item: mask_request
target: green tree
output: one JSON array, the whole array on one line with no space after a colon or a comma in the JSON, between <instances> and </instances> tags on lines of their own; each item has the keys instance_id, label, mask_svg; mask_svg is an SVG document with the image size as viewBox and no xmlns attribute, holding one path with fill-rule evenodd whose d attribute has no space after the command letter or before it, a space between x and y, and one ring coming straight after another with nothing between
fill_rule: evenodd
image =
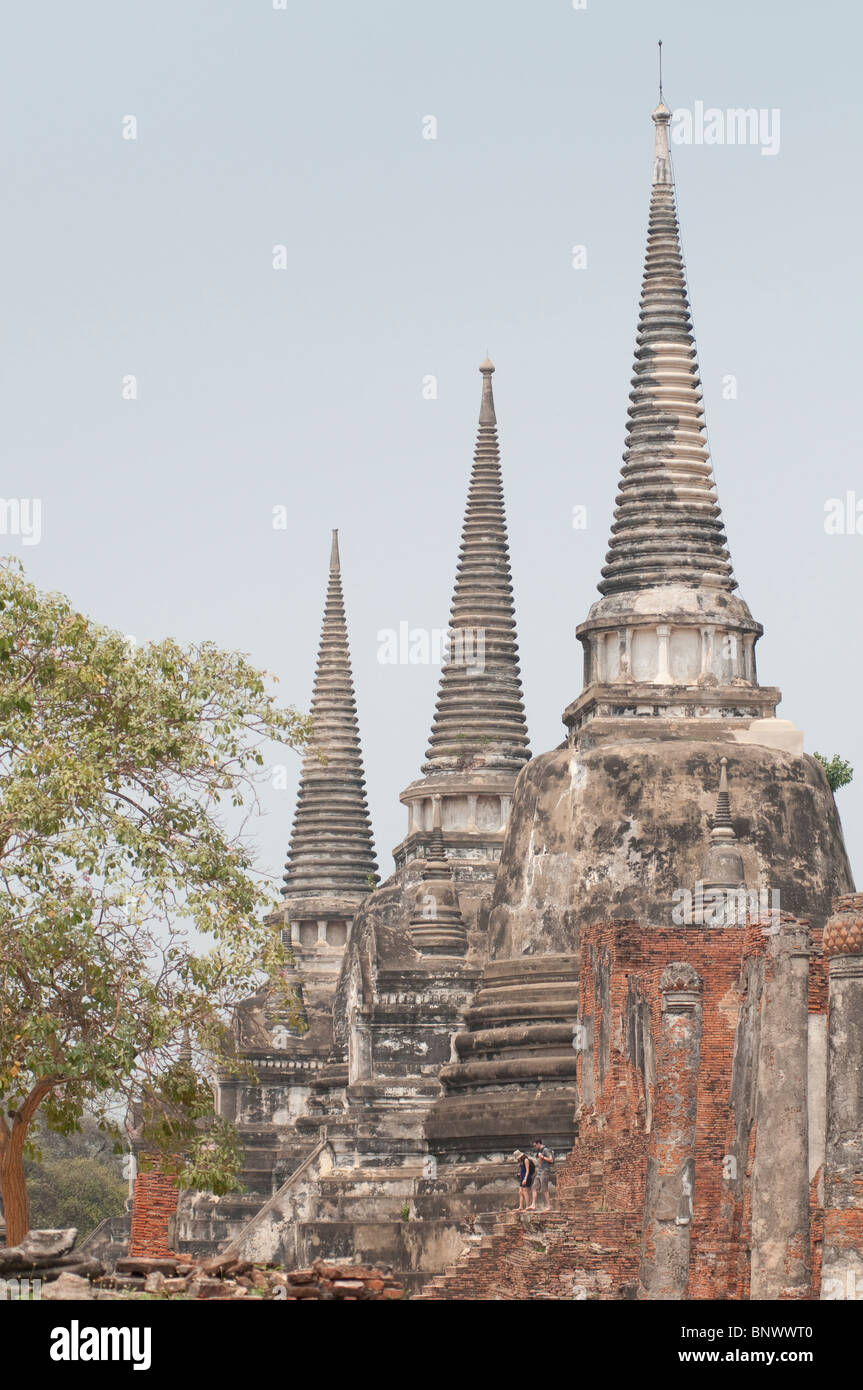
<instances>
[{"instance_id":1,"label":"green tree","mask_svg":"<svg viewBox=\"0 0 863 1390\"><path fill-rule=\"evenodd\" d=\"M30 1152L34 1120L61 1134L75 1131L87 1106L109 1127L116 1116L117 1098L157 1100L188 1028L205 1067L225 1056L225 1030L232 1004L284 968L278 933L263 922L274 896L271 885L254 871L248 830L264 765L263 748L272 740L297 748L307 741L309 724L295 709L279 707L266 679L243 655L221 651L211 643L184 647L169 639L140 647L76 612L64 596L38 592L13 560L0 563L0 1049L0 1184L10 1244L22 1239L30 1225L23 1161ZM231 1181L227 1147L200 1135L197 1115L175 1122L174 1138L196 1132L190 1175L199 1185Z\"/></svg>"},{"instance_id":2,"label":"green tree","mask_svg":"<svg viewBox=\"0 0 863 1390\"><path fill-rule=\"evenodd\" d=\"M24 1164L30 1207L30 1220L33 1227L76 1227L82 1240L103 1218L123 1214L129 1184L121 1177L122 1162L111 1134L90 1114L86 1112L81 1116L78 1129L62 1135L38 1125L31 1131L31 1146L39 1158L27 1159Z\"/></svg>"},{"instance_id":3,"label":"green tree","mask_svg":"<svg viewBox=\"0 0 863 1390\"><path fill-rule=\"evenodd\" d=\"M157 1161L160 1171L174 1174L182 1186L206 1189L218 1195L236 1189L244 1152L234 1125L214 1113L214 1095L206 1077L202 1078L190 1061L181 1059L156 1078L147 1078L134 1102L129 1117L129 1130L139 1142L138 1162L143 1170ZM221 1051L222 1064L231 1060L227 1044Z\"/></svg>"},{"instance_id":4,"label":"green tree","mask_svg":"<svg viewBox=\"0 0 863 1390\"><path fill-rule=\"evenodd\" d=\"M35 1228L76 1227L82 1240L105 1218L123 1214L128 1186L118 1174L116 1162L111 1166L98 1157L84 1155L60 1161L53 1160L40 1164L28 1159L24 1164L30 1208L30 1221Z\"/></svg>"},{"instance_id":5,"label":"green tree","mask_svg":"<svg viewBox=\"0 0 863 1390\"><path fill-rule=\"evenodd\" d=\"M814 756L824 770L831 790L835 791L851 782L853 778L853 768L848 761L841 758L839 754L834 754L830 760L815 751Z\"/></svg>"}]
</instances>

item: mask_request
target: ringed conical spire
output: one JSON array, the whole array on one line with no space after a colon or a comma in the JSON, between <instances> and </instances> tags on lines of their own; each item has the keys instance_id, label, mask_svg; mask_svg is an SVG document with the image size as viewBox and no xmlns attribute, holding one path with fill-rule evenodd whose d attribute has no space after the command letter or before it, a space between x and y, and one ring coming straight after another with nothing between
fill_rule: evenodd
<instances>
[{"instance_id":1,"label":"ringed conical spire","mask_svg":"<svg viewBox=\"0 0 863 1390\"><path fill-rule=\"evenodd\" d=\"M482 391L478 433L465 515L450 622L448 659L443 668L424 773L485 768L516 772L530 757L521 686L507 533L492 383L493 365L487 358L481 365Z\"/></svg>"},{"instance_id":2,"label":"ringed conical spire","mask_svg":"<svg viewBox=\"0 0 863 1390\"><path fill-rule=\"evenodd\" d=\"M671 111L662 99L652 113L655 131L652 185L646 251L624 461L611 538L599 590L605 595L680 583L729 592L736 588L707 448L701 386L680 239L668 139Z\"/></svg>"},{"instance_id":3,"label":"ringed conical spire","mask_svg":"<svg viewBox=\"0 0 863 1390\"><path fill-rule=\"evenodd\" d=\"M306 749L282 895L289 899L366 896L377 879L376 866L366 795L342 590L337 530L332 531L329 577L311 708L312 734Z\"/></svg>"},{"instance_id":4,"label":"ringed conical spire","mask_svg":"<svg viewBox=\"0 0 863 1390\"><path fill-rule=\"evenodd\" d=\"M736 589L707 448L700 380L682 256L669 147L671 112L662 97L653 112L654 142L649 222L626 445L608 552L599 587L601 595L575 633L585 650L583 692L563 713L573 736L596 716L627 719L643 717L755 719L773 718L779 690L758 685L754 647L763 630Z\"/></svg>"}]
</instances>

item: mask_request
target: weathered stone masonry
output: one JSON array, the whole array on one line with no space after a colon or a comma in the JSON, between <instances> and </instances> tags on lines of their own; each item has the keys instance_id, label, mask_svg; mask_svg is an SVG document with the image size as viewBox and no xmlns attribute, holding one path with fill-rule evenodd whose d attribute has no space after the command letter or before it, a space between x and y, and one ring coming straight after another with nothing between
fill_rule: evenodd
<instances>
[{"instance_id":1,"label":"weathered stone masonry","mask_svg":"<svg viewBox=\"0 0 863 1390\"><path fill-rule=\"evenodd\" d=\"M863 894L851 894L838 898L823 937L829 975L827 1107L828 1118L824 1184L824 1216L822 1298L859 1300L863 1294Z\"/></svg>"},{"instance_id":2,"label":"weathered stone masonry","mask_svg":"<svg viewBox=\"0 0 863 1390\"><path fill-rule=\"evenodd\" d=\"M651 1110L652 1120L649 1131L644 1220L639 1297L658 1299L679 1299L685 1296L689 1273L695 1163L696 1109L702 1022L702 980L690 964L676 961L665 968L659 981L661 1018Z\"/></svg>"}]
</instances>

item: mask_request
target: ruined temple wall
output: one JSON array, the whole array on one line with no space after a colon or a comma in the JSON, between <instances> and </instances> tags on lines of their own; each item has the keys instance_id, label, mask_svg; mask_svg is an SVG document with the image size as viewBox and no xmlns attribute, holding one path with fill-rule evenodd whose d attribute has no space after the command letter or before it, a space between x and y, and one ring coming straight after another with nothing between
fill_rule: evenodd
<instances>
[{"instance_id":1,"label":"ruined temple wall","mask_svg":"<svg viewBox=\"0 0 863 1390\"><path fill-rule=\"evenodd\" d=\"M659 981L663 971L673 961L689 963L703 980L701 1035L697 1086L689 1298L720 1298L728 1288L730 1244L734 1235L726 1185L736 1166L728 1162L731 1077L736 1054L751 1050L751 1038L738 1035L741 971L748 956L763 952L765 937L758 929L645 928L636 923L607 923L585 928L582 955L582 996L585 1028L592 1040L596 1111L609 1135L625 1136L639 1124L644 1133L644 1154L632 1155L630 1167L619 1174L617 1192L638 1191L642 1202L648 1133L662 1117L656 1114L655 1054L662 1021ZM597 1009L596 962L608 961L607 1023Z\"/></svg>"},{"instance_id":2,"label":"ruined temple wall","mask_svg":"<svg viewBox=\"0 0 863 1390\"><path fill-rule=\"evenodd\" d=\"M818 1240L819 1206L817 1182L810 1196L808 1152L807 1002L817 1022L823 1002L823 974L820 956L810 957L807 924L783 914L781 923L715 930L618 929L612 973L624 973L630 1000L635 990L648 1004L652 1044L640 1043L641 1054L656 1053L663 1018L658 977L670 961L687 962L703 981L694 1139L691 1156L694 1174L686 1298L809 1297L810 1263ZM662 1143L679 1142L679 1113L688 1078L658 1075L651 1092L649 1075L643 1080L645 1121L654 1134L662 1130ZM645 1232L674 1214L650 1209L658 1194L651 1190L646 1198ZM613 1019L611 1033L633 1036L634 1018L631 1004L628 1029ZM666 1181L663 1200L667 1207L671 1189ZM655 1056L657 1074L664 1063Z\"/></svg>"},{"instance_id":3,"label":"ruined temple wall","mask_svg":"<svg viewBox=\"0 0 863 1390\"><path fill-rule=\"evenodd\" d=\"M799 1008L782 989L781 951L758 923L744 928L660 928L618 921L585 927L581 953L578 1032L579 1134L571 1154L558 1164L556 1210L525 1225L512 1218L479 1253L432 1286L430 1298L633 1298L642 1279L642 1296L745 1300L751 1296L752 1174L756 1163L759 1103L768 1139L762 1150L768 1164L776 1117L787 1121L788 1107L770 1113L773 1051L769 1038L800 1030ZM649 1278L654 1231L668 1216L656 1196L685 1196L685 1187L656 1187L646 1202L651 1147L674 1131L676 1074L657 1075L667 1063L660 1048L664 972L672 963L686 962L700 979L700 1027L692 1156L694 1173L686 1287L675 1294ZM809 1187L804 1155L802 1173L785 1174L774 1164L775 1177L806 1184L814 1297L818 1287L822 1209L817 1177ZM819 933L813 934L808 981L810 1020L823 1018L825 983ZM794 1262L798 1255L793 1232L779 1232ZM761 1049L766 1009L773 1010L766 1026L767 1052ZM793 932L802 925L786 917L781 926ZM686 1215L681 1206L671 1213L671 1222Z\"/></svg>"},{"instance_id":4,"label":"ruined temple wall","mask_svg":"<svg viewBox=\"0 0 863 1390\"><path fill-rule=\"evenodd\" d=\"M789 938L806 937L806 925L783 915L780 934L756 925L716 930L640 928L635 924L609 924L585 929L582 971L583 1021L592 1051L581 1063L596 1091L595 1108L610 1133L631 1131L633 1112L643 1111L646 1133L663 1120L657 1112L656 1043L661 1025L660 974L671 960L688 962L703 980L702 1022L698 1066L690 1268L687 1298L748 1298L751 1292L749 1251L752 1241L752 1179L755 1172L760 1228L755 1244L761 1266L781 1246L785 1285L777 1297L807 1296L809 1261L816 1293L820 1274L820 1245L823 1216L819 1151L823 1155L823 1104L813 1104L814 1123L806 1130L809 1079L805 1062L812 1035L823 1029L826 992L820 929L812 934L808 967L800 960L795 968L804 970L803 1014L786 981ZM643 1162L640 1153L628 1177L643 1192ZM595 1002L605 994L611 1021L603 1026ZM793 1049L789 1067L776 1051L776 1040ZM756 1162L759 1114L763 1131L761 1169ZM800 1212L791 1201L791 1188L802 1193ZM818 1049L811 1068L817 1080L820 1067ZM782 1186L776 1186L777 1165L784 1165ZM609 1065L609 1038L619 1060ZM807 1146L813 1150L813 1168L806 1168ZM645 1209L645 1228L655 1214ZM807 993L810 1035L806 1034Z\"/></svg>"}]
</instances>

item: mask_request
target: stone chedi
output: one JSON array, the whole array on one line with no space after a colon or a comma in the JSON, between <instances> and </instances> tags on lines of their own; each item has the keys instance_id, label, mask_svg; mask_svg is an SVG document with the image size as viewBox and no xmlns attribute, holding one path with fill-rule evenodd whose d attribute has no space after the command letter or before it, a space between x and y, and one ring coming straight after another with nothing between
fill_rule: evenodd
<instances>
[{"instance_id":1,"label":"stone chedi","mask_svg":"<svg viewBox=\"0 0 863 1390\"><path fill-rule=\"evenodd\" d=\"M338 532L333 532L328 585L311 709L312 734L305 754L296 812L284 880L285 932L303 976L337 974L353 916L378 881L366 796L364 774L351 669L339 557Z\"/></svg>"},{"instance_id":2,"label":"stone chedi","mask_svg":"<svg viewBox=\"0 0 863 1390\"><path fill-rule=\"evenodd\" d=\"M530 756L522 697L496 419L492 387L493 364L481 364L482 387L478 433L466 505L449 628L449 652L442 670L430 741L421 777L410 783L400 798L408 809L408 833L394 851L396 870L360 911L336 997L335 1036L349 1058L348 1100L371 1134L365 1161L375 1161L374 1148L400 1156L403 1162L424 1164L428 1153L424 1132L425 1115L440 1093L439 1070L450 1060L453 1034L460 1030L486 956L487 914L516 779ZM349 1137L356 1158L357 1131Z\"/></svg>"},{"instance_id":3,"label":"stone chedi","mask_svg":"<svg viewBox=\"0 0 863 1390\"><path fill-rule=\"evenodd\" d=\"M320 1120L343 1106L348 1069L334 1047L332 1006L342 961L357 911L378 880L368 811L347 631L337 531L333 531L325 605L311 705L311 734L305 753L283 890L284 907L273 919L290 949L295 967L238 1008L236 1016L237 1046L254 1074L222 1077L219 1094L220 1112L237 1123L247 1151L242 1183L252 1193L270 1194L273 1186L293 1171L314 1147ZM225 1199L218 1208L225 1236L260 1206L260 1196ZM211 1232L202 1232L200 1250L211 1248ZM190 1242L197 1242L194 1223L188 1228Z\"/></svg>"},{"instance_id":4,"label":"stone chedi","mask_svg":"<svg viewBox=\"0 0 863 1390\"><path fill-rule=\"evenodd\" d=\"M563 717L573 731L600 714L727 714L772 716L779 693L756 685L754 645L763 630L738 596L706 444L701 388L680 243L668 147L669 109L661 102L653 114L656 132L654 166L626 448L608 554L599 587L602 596L576 631L585 655L585 689Z\"/></svg>"},{"instance_id":5,"label":"stone chedi","mask_svg":"<svg viewBox=\"0 0 863 1390\"><path fill-rule=\"evenodd\" d=\"M600 599L576 631L585 651L583 692L565 709L566 744L529 762L517 785L489 920L489 961L464 1034L454 1040L458 1059L442 1072L449 1098L433 1115L428 1136L440 1154L470 1145L501 1154L514 1147L527 1124L568 1147L574 1133L579 957L584 926L613 917L667 923L677 890L699 880L710 795L722 758L736 785L736 823L747 884L777 892L788 911L804 910L822 927L833 895L849 888L850 874L832 795L815 760L802 754L802 734L774 715L780 692L757 684L754 648L761 629L736 591L704 436L701 393L668 150L669 109L662 101L653 113L655 141L647 243L624 462Z\"/></svg>"},{"instance_id":6,"label":"stone chedi","mask_svg":"<svg viewBox=\"0 0 863 1390\"><path fill-rule=\"evenodd\" d=\"M432 834L424 864L422 881L417 890L415 911L410 920L410 932L412 944L421 954L463 955L467 948L467 936L451 869L446 858L441 827L440 797L435 797Z\"/></svg>"},{"instance_id":7,"label":"stone chedi","mask_svg":"<svg viewBox=\"0 0 863 1390\"><path fill-rule=\"evenodd\" d=\"M224 1198L211 1210L198 1198L181 1205L180 1235L188 1247L201 1254L239 1235L256 1257L312 1258L322 1247L349 1254L372 1238L362 1222L333 1222L332 1215L362 1210L364 1181L374 1189L377 1235L389 1225L396 1246L374 1249L402 1270L407 1284L436 1269L449 1250L461 1248L457 1217L449 1214L430 1171L423 1122L441 1092L439 1072L451 1055L453 1034L461 1030L486 956L488 909L516 778L530 756L521 690L491 364L483 362L480 416L451 613L449 640L426 762L401 797L408 810L408 833L394 852L396 872L373 893L374 862L366 808L335 544L312 709L314 736L305 760L285 882L284 930L297 968L289 977L244 1003L237 1011L238 1048L258 1078L222 1079L219 1108L237 1121L247 1146L245 1185L267 1195L285 1179L281 1197L248 1221L254 1198ZM429 1252L413 1241L402 1217L406 1195L425 1213ZM497 1169L489 1175L490 1204L499 1203Z\"/></svg>"},{"instance_id":8,"label":"stone chedi","mask_svg":"<svg viewBox=\"0 0 863 1390\"><path fill-rule=\"evenodd\" d=\"M394 852L397 868L423 855L428 847L436 802L440 804L442 828L449 856L464 861L462 868L479 880L492 878L506 821L515 778L530 756L521 685L500 459L492 384L493 364L487 360L481 364L482 390L479 425L464 521L449 628L449 653L441 677L429 747L420 780L411 783L400 796L409 811L408 834Z\"/></svg>"},{"instance_id":9,"label":"stone chedi","mask_svg":"<svg viewBox=\"0 0 863 1390\"><path fill-rule=\"evenodd\" d=\"M647 244L624 458L600 597L575 633L584 650L584 687L562 714L567 736L558 748L530 759L522 701L490 364L483 362L480 420L452 609L450 643L425 763L401 796L409 814L394 873L376 889L340 594L328 606L312 716L334 756L305 765L286 881L285 913L298 971L288 983L310 1028L284 1026L281 1047L273 1046L271 990L238 1010L238 1036L260 1082L224 1082L221 1103L251 1139L261 1200L180 1223L180 1238L203 1249L225 1243L251 1259L355 1258L391 1262L403 1282L428 1298L813 1298L863 1280L859 1069L863 1066L860 917L832 792L794 725L775 716L780 691L758 684L754 649L762 631L737 591L706 445L703 406L668 148L669 107L657 105ZM560 1158L556 1211L542 1221L542 1256L522 1222L495 1214L510 1203L511 1152L540 1132ZM469 1261L456 1261L467 1216L488 1233ZM679 912L687 897L721 904L717 914Z\"/></svg>"},{"instance_id":10,"label":"stone chedi","mask_svg":"<svg viewBox=\"0 0 863 1390\"><path fill-rule=\"evenodd\" d=\"M577 634L585 651L583 691L565 711L566 744L533 760L519 778L489 916L489 962L452 1063L441 1072L447 1093L429 1117L429 1145L443 1157L467 1146L503 1147L519 1126L570 1136L573 1148L559 1175L560 1214L542 1223L543 1259L531 1262L529 1233L501 1218L484 1250L431 1283L424 1298L573 1297L635 1297L647 1299L846 1297L860 1270L860 1111L857 1073L863 1000L857 997L859 914L833 798L817 763L802 753L802 735L774 715L780 692L758 685L754 647L761 632L736 590L706 448L700 390L668 153L669 109L657 106L648 239L624 465L600 595ZM695 885L709 897L744 899L746 909L677 923L670 906ZM820 944L826 919L829 1003ZM719 776L718 801L711 819L708 800Z\"/></svg>"},{"instance_id":11,"label":"stone chedi","mask_svg":"<svg viewBox=\"0 0 863 1390\"><path fill-rule=\"evenodd\" d=\"M720 760L721 771L716 809L711 822L709 848L701 869L701 882L705 890L717 890L721 893L732 891L745 886L745 872L741 850L735 833L731 810L727 773L727 758L723 756Z\"/></svg>"}]
</instances>

